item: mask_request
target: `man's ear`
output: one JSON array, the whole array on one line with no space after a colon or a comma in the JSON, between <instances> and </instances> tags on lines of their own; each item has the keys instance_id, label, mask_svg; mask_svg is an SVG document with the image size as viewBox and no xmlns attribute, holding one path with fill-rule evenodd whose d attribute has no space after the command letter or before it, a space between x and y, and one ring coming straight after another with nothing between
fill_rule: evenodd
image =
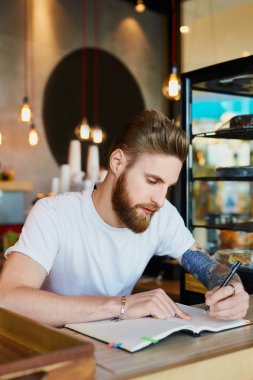
<instances>
[{"instance_id":1,"label":"man's ear","mask_svg":"<svg viewBox=\"0 0 253 380\"><path fill-rule=\"evenodd\" d=\"M110 160L110 168L114 175L117 177L122 173L125 168L127 161L125 153L120 149L116 149L111 153Z\"/></svg>"}]
</instances>

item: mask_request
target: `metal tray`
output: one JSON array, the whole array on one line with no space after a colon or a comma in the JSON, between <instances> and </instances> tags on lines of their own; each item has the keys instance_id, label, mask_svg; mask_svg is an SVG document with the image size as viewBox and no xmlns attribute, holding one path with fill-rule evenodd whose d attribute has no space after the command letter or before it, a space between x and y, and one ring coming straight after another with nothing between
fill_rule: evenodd
<instances>
[{"instance_id":1,"label":"metal tray","mask_svg":"<svg viewBox=\"0 0 253 380\"><path fill-rule=\"evenodd\" d=\"M217 167L216 170L216 176L219 177L225 177L223 178L230 177L248 177L252 176L253 178L253 166L236 166L232 167Z\"/></svg>"}]
</instances>

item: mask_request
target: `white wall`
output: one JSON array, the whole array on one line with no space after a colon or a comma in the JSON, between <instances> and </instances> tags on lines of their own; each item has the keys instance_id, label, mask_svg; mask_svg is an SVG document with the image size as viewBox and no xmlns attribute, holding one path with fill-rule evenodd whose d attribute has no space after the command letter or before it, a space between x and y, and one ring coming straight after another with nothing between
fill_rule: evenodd
<instances>
[{"instance_id":1,"label":"white wall","mask_svg":"<svg viewBox=\"0 0 253 380\"><path fill-rule=\"evenodd\" d=\"M29 50L33 52L34 86L34 97L31 101L34 109L34 121L40 135L40 144L36 147L30 147L27 142L28 129L18 120L19 112L24 94L23 81L23 19L22 0L0 0L0 78L1 82L0 93L0 130L3 136L3 143L0 147L0 161L4 167L10 167L14 169L16 179L31 180L34 184L34 191L27 199L28 205L37 192L50 192L50 182L52 177L58 175L58 167L50 151L45 137L41 111L43 93L46 82L51 72L60 60L71 51L82 47L82 0L30 0L31 6L31 27L32 31L29 40ZM165 111L166 102L161 93L161 84L167 75L166 60L166 20L164 16L154 12L148 11L143 14L137 14L130 3L117 0L99 0L99 17L100 21L99 34L100 47L113 54L125 64L132 73L139 84L147 107L150 107ZM93 0L87 0L89 13L86 19L88 23L86 44L89 48L95 46L92 16Z\"/></svg>"},{"instance_id":2,"label":"white wall","mask_svg":"<svg viewBox=\"0 0 253 380\"><path fill-rule=\"evenodd\" d=\"M253 55L253 44L252 40L253 34L253 24L252 20L253 14L253 0L188 0L183 3L182 16L182 23L189 25L191 31L187 34L181 35L182 41L182 71L185 72L217 63L237 58L242 57L244 52L248 52Z\"/></svg>"}]
</instances>

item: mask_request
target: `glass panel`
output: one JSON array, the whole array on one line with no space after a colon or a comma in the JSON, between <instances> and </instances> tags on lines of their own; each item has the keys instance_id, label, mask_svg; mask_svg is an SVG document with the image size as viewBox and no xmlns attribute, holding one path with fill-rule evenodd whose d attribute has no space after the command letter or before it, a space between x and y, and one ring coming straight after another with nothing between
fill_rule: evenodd
<instances>
[{"instance_id":1,"label":"glass panel","mask_svg":"<svg viewBox=\"0 0 253 380\"><path fill-rule=\"evenodd\" d=\"M0 225L3 224L19 224L23 223L25 218L24 211L24 193L22 192L10 191L1 191L0 189Z\"/></svg>"},{"instance_id":2,"label":"glass panel","mask_svg":"<svg viewBox=\"0 0 253 380\"><path fill-rule=\"evenodd\" d=\"M226 227L226 225L234 224L237 225L241 223L252 223L253 228L253 182L233 181L194 181L192 184L192 221L193 225L212 226L219 225Z\"/></svg>"},{"instance_id":3,"label":"glass panel","mask_svg":"<svg viewBox=\"0 0 253 380\"><path fill-rule=\"evenodd\" d=\"M192 131L193 135L192 144L192 162L189 163L193 170L193 177L214 177L218 176L217 167L247 167L253 164L253 123L249 122L249 115L253 117L253 98L242 96L238 96L193 90L192 93ZM247 120L247 132L241 123L244 119ZM234 124L240 122L239 126Z\"/></svg>"},{"instance_id":4,"label":"glass panel","mask_svg":"<svg viewBox=\"0 0 253 380\"><path fill-rule=\"evenodd\" d=\"M253 143L250 141L223 139L214 139L199 137L195 137L192 142L192 163L193 177L217 177L219 172L217 168L222 167L248 166L253 164Z\"/></svg>"},{"instance_id":5,"label":"glass panel","mask_svg":"<svg viewBox=\"0 0 253 380\"><path fill-rule=\"evenodd\" d=\"M230 119L238 115L244 115L253 114L253 98L242 96L241 97L232 95L198 91L194 90L192 92L192 131L193 135L200 133L210 132L214 132Z\"/></svg>"},{"instance_id":6,"label":"glass panel","mask_svg":"<svg viewBox=\"0 0 253 380\"><path fill-rule=\"evenodd\" d=\"M196 240L200 245L202 247L208 251L209 253L213 254L217 251L223 249L253 249L253 233L249 232L249 233L242 231L220 230L216 229L194 228L193 233Z\"/></svg>"}]
</instances>

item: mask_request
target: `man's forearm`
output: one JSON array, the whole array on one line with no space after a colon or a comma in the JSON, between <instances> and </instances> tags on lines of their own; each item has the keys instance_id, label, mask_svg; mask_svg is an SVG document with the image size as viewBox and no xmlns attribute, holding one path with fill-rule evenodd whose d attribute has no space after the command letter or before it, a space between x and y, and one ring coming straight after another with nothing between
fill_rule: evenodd
<instances>
[{"instance_id":1,"label":"man's forearm","mask_svg":"<svg viewBox=\"0 0 253 380\"><path fill-rule=\"evenodd\" d=\"M85 296L64 296L36 289L25 287L20 287L11 290L10 292L1 293L1 306L8 309L27 316L41 322L54 326L62 326L67 323L78 323L88 321L92 321L119 316L121 301L120 297Z\"/></svg>"},{"instance_id":2,"label":"man's forearm","mask_svg":"<svg viewBox=\"0 0 253 380\"><path fill-rule=\"evenodd\" d=\"M196 244L189 250L184 253L181 259L181 265L189 272L193 275L210 290L217 286L220 286L224 280L229 270L227 266L223 265L212 260L208 254L200 248ZM239 275L234 274L233 279L240 281Z\"/></svg>"}]
</instances>

